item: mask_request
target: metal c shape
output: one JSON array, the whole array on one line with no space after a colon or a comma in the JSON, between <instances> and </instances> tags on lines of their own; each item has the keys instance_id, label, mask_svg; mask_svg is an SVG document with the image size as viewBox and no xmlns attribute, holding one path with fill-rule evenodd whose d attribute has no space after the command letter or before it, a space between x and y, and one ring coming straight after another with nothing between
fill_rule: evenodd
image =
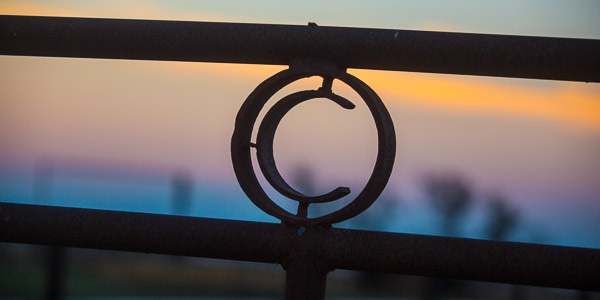
<instances>
[{"instance_id":1,"label":"metal c shape","mask_svg":"<svg viewBox=\"0 0 600 300\"><path fill-rule=\"evenodd\" d=\"M264 211L288 224L303 226L329 225L351 218L368 208L378 197L384 189L392 170L395 156L395 133L391 117L381 100L371 88L357 78L339 69L321 65L303 65L299 67L292 67L278 73L261 83L248 97L238 112L231 144L231 154L235 174L242 189L252 202ZM378 150L376 162L370 177L365 187L355 199L337 211L313 218L308 218L306 214L308 204L333 201L348 195L351 191L346 187L339 187L328 193L318 196L307 196L292 188L282 177L277 169L273 155L273 141L276 129L284 115L295 106L310 99L325 98L332 100L342 107L348 109L354 108L354 103L330 91L334 79L340 80L356 91L366 104L374 119L378 136ZM297 92L284 97L267 112L258 130L256 143L251 142L253 128L260 112L269 99L277 92L294 81L313 76L323 77L323 87L317 90L309 90ZM299 202L298 214L295 215L282 208L272 201L260 185L253 168L251 154L251 147L256 147L259 166L270 185L282 195Z\"/></svg>"}]
</instances>

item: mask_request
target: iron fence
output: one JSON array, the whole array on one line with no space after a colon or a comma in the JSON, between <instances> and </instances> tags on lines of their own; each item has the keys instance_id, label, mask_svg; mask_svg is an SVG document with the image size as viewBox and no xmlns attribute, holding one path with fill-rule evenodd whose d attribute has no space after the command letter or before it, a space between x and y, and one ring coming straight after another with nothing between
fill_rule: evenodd
<instances>
[{"instance_id":1,"label":"iron fence","mask_svg":"<svg viewBox=\"0 0 600 300\"><path fill-rule=\"evenodd\" d=\"M7 242L205 257L281 264L286 270L286 299L324 299L327 273L335 269L344 269L488 281L596 291L600 291L600 250L509 242L501 242L332 228L331 224L353 217L371 205L383 190L393 166L395 150L394 128L386 109L376 93L358 79L346 73L346 68L353 68L595 82L600 82L600 41L594 40L331 27L130 20L9 16L0 16L0 55L40 56L290 65L290 68L267 79L252 92L238 114L231 145L234 168L242 189L259 208L283 221L279 224L32 205L0 203L0 241ZM317 97L326 98L350 110L354 104L331 91L332 80L340 80L355 90L369 107L378 130L378 158L367 186L354 201L341 209L328 215L311 218L306 215L308 206L336 200L349 194L347 188L340 187L327 194L315 197L304 195L290 187L278 173L272 153L273 136L280 119L297 104ZM255 142L250 141L255 120L266 101L281 88L298 79L312 76L322 77L323 83L319 89L293 93L280 100L264 117ZM254 151L264 176L276 190L299 203L297 213L284 211L268 198L258 183L251 161Z\"/></svg>"}]
</instances>

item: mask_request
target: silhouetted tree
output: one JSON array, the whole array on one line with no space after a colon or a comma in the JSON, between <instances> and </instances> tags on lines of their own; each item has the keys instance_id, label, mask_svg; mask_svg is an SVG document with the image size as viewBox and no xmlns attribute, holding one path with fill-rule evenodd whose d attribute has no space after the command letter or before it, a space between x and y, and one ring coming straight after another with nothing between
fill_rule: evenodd
<instances>
[{"instance_id":1,"label":"silhouetted tree","mask_svg":"<svg viewBox=\"0 0 600 300\"><path fill-rule=\"evenodd\" d=\"M193 180L192 176L188 173L184 171L177 171L173 176L171 181L172 191L172 213L178 215L189 215L191 210L191 204L193 195Z\"/></svg>"},{"instance_id":2,"label":"silhouetted tree","mask_svg":"<svg viewBox=\"0 0 600 300\"><path fill-rule=\"evenodd\" d=\"M292 174L292 183L297 190L307 195L314 195L316 191L315 176L311 168L306 165L298 165Z\"/></svg>"},{"instance_id":3,"label":"silhouetted tree","mask_svg":"<svg viewBox=\"0 0 600 300\"><path fill-rule=\"evenodd\" d=\"M471 204L472 200L472 193L469 184L461 177L450 174L430 174L423 179L423 187L426 194L433 207L440 215L442 223L442 234L452 236L457 234L459 222Z\"/></svg>"},{"instance_id":4,"label":"silhouetted tree","mask_svg":"<svg viewBox=\"0 0 600 300\"><path fill-rule=\"evenodd\" d=\"M504 195L497 192L488 196L487 207L488 220L484 228L486 236L490 239L499 241L506 240L507 237L517 224L518 216L517 210L509 205ZM515 300L519 300L524 298L524 291L522 286L512 285L510 291L510 299Z\"/></svg>"},{"instance_id":5,"label":"silhouetted tree","mask_svg":"<svg viewBox=\"0 0 600 300\"><path fill-rule=\"evenodd\" d=\"M448 236L453 236L458 235L460 222L462 218L467 211L472 202L472 191L470 186L465 179L457 175L449 173L443 173L439 174L429 174L423 178L423 190L434 209L439 215L441 219L441 234ZM461 281L437 278L430 278L424 282L425 289L422 298L427 300L432 299L438 299L442 294L452 290L457 291L463 286Z\"/></svg>"},{"instance_id":6,"label":"silhouetted tree","mask_svg":"<svg viewBox=\"0 0 600 300\"><path fill-rule=\"evenodd\" d=\"M507 237L517 224L518 216L516 209L510 207L504 196L498 193L493 193L489 198L487 205L488 221L485 227L485 233L488 238L494 240L506 240Z\"/></svg>"},{"instance_id":7,"label":"silhouetted tree","mask_svg":"<svg viewBox=\"0 0 600 300\"><path fill-rule=\"evenodd\" d=\"M296 190L306 195L312 196L316 196L316 191L315 176L312 170L309 166L305 165L298 165L292 174L292 178L291 183ZM319 216L323 214L321 206L317 204L315 205L308 205L308 216L310 217ZM300 210L300 206L298 209Z\"/></svg>"}]
</instances>

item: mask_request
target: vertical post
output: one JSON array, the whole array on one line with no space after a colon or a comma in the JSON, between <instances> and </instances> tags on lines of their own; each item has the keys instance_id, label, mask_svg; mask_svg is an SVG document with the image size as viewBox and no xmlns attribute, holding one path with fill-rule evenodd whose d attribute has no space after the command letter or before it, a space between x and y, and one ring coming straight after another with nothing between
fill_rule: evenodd
<instances>
[{"instance_id":1,"label":"vertical post","mask_svg":"<svg viewBox=\"0 0 600 300\"><path fill-rule=\"evenodd\" d=\"M314 265L315 261L305 260L296 260L286 266L286 274L285 299L289 300L312 299L325 299L326 283L327 272Z\"/></svg>"},{"instance_id":2,"label":"vertical post","mask_svg":"<svg viewBox=\"0 0 600 300\"><path fill-rule=\"evenodd\" d=\"M324 256L322 245L326 244L327 241L322 240L322 234L320 237L313 232L317 230L328 230L331 228L312 228L298 227L296 240L286 262L282 265L286 271L285 299L292 300L325 299L326 284L327 274L330 270L327 260Z\"/></svg>"},{"instance_id":3,"label":"vertical post","mask_svg":"<svg viewBox=\"0 0 600 300\"><path fill-rule=\"evenodd\" d=\"M46 268L45 273L46 278L45 295L45 299L54 300L64 299L64 291L66 256L66 248L62 247L53 246L44 248L46 254L45 259Z\"/></svg>"},{"instance_id":4,"label":"vertical post","mask_svg":"<svg viewBox=\"0 0 600 300\"><path fill-rule=\"evenodd\" d=\"M63 299L64 295L66 255L66 248L62 247L50 246L43 249L44 253L45 281L44 293L46 299L52 300ZM40 161L35 166L34 175L33 198L33 203L47 205L51 204L52 185L54 174L54 167L51 161Z\"/></svg>"}]
</instances>

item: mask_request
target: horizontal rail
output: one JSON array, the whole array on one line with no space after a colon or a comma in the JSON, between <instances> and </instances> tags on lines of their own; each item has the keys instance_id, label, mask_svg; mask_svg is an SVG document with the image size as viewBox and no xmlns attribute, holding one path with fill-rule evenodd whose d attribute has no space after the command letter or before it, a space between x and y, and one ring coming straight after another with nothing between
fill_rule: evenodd
<instances>
[{"instance_id":1,"label":"horizontal rail","mask_svg":"<svg viewBox=\"0 0 600 300\"><path fill-rule=\"evenodd\" d=\"M287 65L295 58L307 58L329 61L348 68L508 77L592 82L600 82L600 40L457 33L316 26L278 25L176 21L162 21L49 17L7 16L0 16L0 55L40 56L209 62Z\"/></svg>"},{"instance_id":2,"label":"horizontal rail","mask_svg":"<svg viewBox=\"0 0 600 300\"><path fill-rule=\"evenodd\" d=\"M591 249L507 242L503 242L342 229L308 229L304 231L278 224L112 211L18 204L0 203L0 242L7 242L167 254L285 264L287 259L301 246L316 252L329 269L346 269L476 280L585 290L600 291L600 249Z\"/></svg>"}]
</instances>

